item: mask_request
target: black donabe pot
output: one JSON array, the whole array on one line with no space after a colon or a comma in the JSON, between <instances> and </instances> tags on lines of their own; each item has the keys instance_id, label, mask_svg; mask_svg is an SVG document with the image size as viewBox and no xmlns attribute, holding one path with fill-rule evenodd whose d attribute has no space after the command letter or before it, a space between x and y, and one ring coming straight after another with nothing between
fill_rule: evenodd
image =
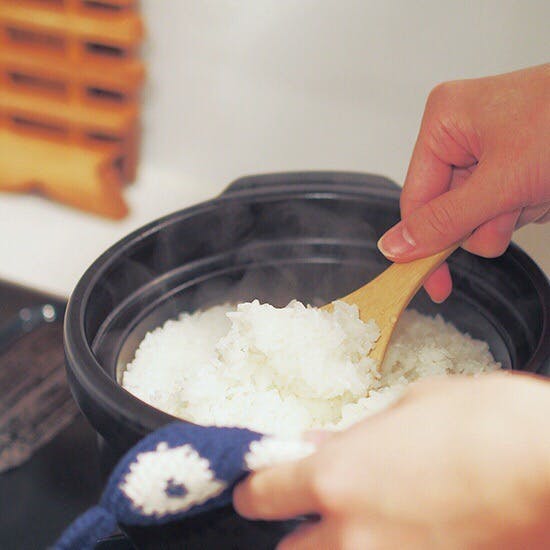
<instances>
[{"instance_id":1,"label":"black donabe pot","mask_svg":"<svg viewBox=\"0 0 550 550\"><path fill-rule=\"evenodd\" d=\"M113 456L118 457L143 436L174 418L143 403L118 386L117 379L145 333L183 310L190 311L229 301L257 299L283 306L292 298L319 304L350 292L383 270L388 264L375 247L379 236L399 219L399 188L386 178L365 174L320 172L270 174L243 178L231 185L221 197L169 215L141 228L111 247L87 270L71 296L65 319L65 342L68 376L72 391L86 417L108 445ZM513 244L502 257L490 261L459 251L449 260L455 287L452 297L442 305L433 304L421 293L412 305L425 313L440 313L462 330L489 342L493 355L507 368L550 374L550 288L547 278L523 251ZM139 548L272 548L289 525L244 522L228 508L176 526L128 530Z\"/></svg>"}]
</instances>

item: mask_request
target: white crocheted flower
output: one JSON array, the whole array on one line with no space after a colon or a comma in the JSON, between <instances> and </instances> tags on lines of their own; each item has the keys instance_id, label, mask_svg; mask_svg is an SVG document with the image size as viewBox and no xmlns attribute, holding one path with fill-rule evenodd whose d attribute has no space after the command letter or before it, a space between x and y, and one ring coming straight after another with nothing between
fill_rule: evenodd
<instances>
[{"instance_id":1,"label":"white crocheted flower","mask_svg":"<svg viewBox=\"0 0 550 550\"><path fill-rule=\"evenodd\" d=\"M312 443L304 441L300 439L285 439L280 437L270 436L266 436L261 439L252 442L249 447L249 451L244 458L246 468L251 471L256 471L263 468L276 465L282 463L301 459L307 457L315 451L315 447Z\"/></svg>"},{"instance_id":2,"label":"white crocheted flower","mask_svg":"<svg viewBox=\"0 0 550 550\"><path fill-rule=\"evenodd\" d=\"M134 508L139 510L146 515L160 516L185 511L218 495L226 488L226 484L216 478L210 467L209 461L201 457L191 445L185 445L171 448L165 443L159 443L155 451L139 453L123 479L119 487L132 503Z\"/></svg>"}]
</instances>

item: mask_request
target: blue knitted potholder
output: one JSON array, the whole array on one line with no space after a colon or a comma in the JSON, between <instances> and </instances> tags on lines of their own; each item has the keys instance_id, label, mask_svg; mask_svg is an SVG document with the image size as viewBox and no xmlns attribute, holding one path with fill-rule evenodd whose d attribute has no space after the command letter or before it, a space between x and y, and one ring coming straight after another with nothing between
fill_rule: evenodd
<instances>
[{"instance_id":1,"label":"blue knitted potholder","mask_svg":"<svg viewBox=\"0 0 550 550\"><path fill-rule=\"evenodd\" d=\"M236 483L252 471L282 462L302 458L312 453L314 449L313 445L300 439L286 439L239 428L205 427L179 422L163 427L144 438L121 459L111 475L99 503L75 520L66 530L54 546L54 550L92 550L99 538L108 536L115 530L117 523L139 526L158 525L185 518L226 505L231 501L232 490Z\"/></svg>"}]
</instances>

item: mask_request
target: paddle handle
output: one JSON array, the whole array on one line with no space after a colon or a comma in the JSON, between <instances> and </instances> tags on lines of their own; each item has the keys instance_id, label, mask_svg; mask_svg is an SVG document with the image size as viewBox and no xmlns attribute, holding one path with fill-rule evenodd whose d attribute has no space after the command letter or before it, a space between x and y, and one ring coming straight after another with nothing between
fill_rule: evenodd
<instances>
[{"instance_id":1,"label":"paddle handle","mask_svg":"<svg viewBox=\"0 0 550 550\"><path fill-rule=\"evenodd\" d=\"M404 306L405 308L412 298L433 272L444 263L447 258L459 247L461 243L457 243L433 255L403 263L394 263L375 280L379 280L386 277L391 280L394 286L394 292L400 294L402 299L406 302Z\"/></svg>"},{"instance_id":2,"label":"paddle handle","mask_svg":"<svg viewBox=\"0 0 550 550\"><path fill-rule=\"evenodd\" d=\"M459 247L461 243L457 243L433 255L404 263L394 263L381 274L371 282L340 299L346 303L358 305L360 316L364 322L374 318L380 329L380 337L369 355L381 365L394 329L399 318L412 299L429 276ZM324 307L330 308L330 304Z\"/></svg>"}]
</instances>

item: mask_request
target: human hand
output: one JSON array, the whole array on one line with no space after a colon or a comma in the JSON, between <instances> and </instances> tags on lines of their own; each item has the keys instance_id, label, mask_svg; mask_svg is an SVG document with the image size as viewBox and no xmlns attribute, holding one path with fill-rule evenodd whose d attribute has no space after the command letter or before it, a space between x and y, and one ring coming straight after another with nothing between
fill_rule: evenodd
<instances>
[{"instance_id":1,"label":"human hand","mask_svg":"<svg viewBox=\"0 0 550 550\"><path fill-rule=\"evenodd\" d=\"M437 86L429 96L401 196L401 222L388 231L379 242L379 248L391 261L408 261L437 252L468 237L462 246L472 253L486 257L497 257L505 251L515 229L531 222L543 223L550 219L550 64L493 77L449 82ZM426 281L425 288L435 301L440 302L447 298L452 288L448 267L444 264Z\"/></svg>"},{"instance_id":2,"label":"human hand","mask_svg":"<svg viewBox=\"0 0 550 550\"><path fill-rule=\"evenodd\" d=\"M405 548L409 550L430 548L459 549L550 549L550 433L547 426L550 413L550 383L532 376L499 373L470 378L437 379L416 384L390 409L365 420L346 431L329 437L314 455L300 461L271 468L252 475L237 487L234 493L234 504L239 514L252 519L283 519L312 514L321 515L320 521L307 523L283 540L279 549L386 549Z\"/></svg>"}]
</instances>

